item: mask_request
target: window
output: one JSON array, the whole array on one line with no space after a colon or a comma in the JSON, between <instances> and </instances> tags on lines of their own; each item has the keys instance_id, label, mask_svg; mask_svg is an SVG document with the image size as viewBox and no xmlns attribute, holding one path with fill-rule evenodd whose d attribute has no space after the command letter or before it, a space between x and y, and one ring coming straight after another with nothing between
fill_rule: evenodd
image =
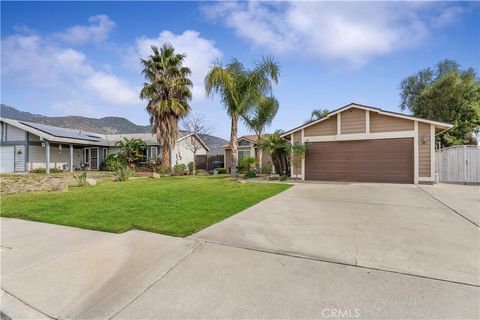
<instances>
[{"instance_id":1,"label":"window","mask_svg":"<svg viewBox=\"0 0 480 320\"><path fill-rule=\"evenodd\" d=\"M150 149L150 158L152 159L156 159L158 156L158 150L157 146L151 146Z\"/></svg>"},{"instance_id":2,"label":"window","mask_svg":"<svg viewBox=\"0 0 480 320\"><path fill-rule=\"evenodd\" d=\"M105 159L108 155L108 148L103 148L102 151L102 158Z\"/></svg>"},{"instance_id":3,"label":"window","mask_svg":"<svg viewBox=\"0 0 480 320\"><path fill-rule=\"evenodd\" d=\"M250 151L238 151L238 161L240 161L244 158L250 157Z\"/></svg>"}]
</instances>

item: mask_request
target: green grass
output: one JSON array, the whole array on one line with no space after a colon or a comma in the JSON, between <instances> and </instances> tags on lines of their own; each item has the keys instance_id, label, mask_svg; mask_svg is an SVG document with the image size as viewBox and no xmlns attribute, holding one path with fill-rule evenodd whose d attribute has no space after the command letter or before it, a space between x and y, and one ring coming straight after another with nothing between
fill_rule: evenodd
<instances>
[{"instance_id":1,"label":"green grass","mask_svg":"<svg viewBox=\"0 0 480 320\"><path fill-rule=\"evenodd\" d=\"M180 177L156 179L138 179L125 182L112 182L90 187L73 187L67 192L39 192L15 194L2 196L0 216L17 218L90 229L119 233L132 229L138 229L176 236L188 236L289 188L286 184L238 183L225 177L211 177Z\"/></svg>"}]
</instances>

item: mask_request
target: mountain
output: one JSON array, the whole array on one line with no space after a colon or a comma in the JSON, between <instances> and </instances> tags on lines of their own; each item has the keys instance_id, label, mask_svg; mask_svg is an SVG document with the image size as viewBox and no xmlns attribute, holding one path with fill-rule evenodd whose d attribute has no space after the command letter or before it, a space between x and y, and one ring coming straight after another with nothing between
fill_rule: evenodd
<instances>
[{"instance_id":1,"label":"mountain","mask_svg":"<svg viewBox=\"0 0 480 320\"><path fill-rule=\"evenodd\" d=\"M148 126L137 125L122 117L106 117L98 119L78 116L51 117L20 111L13 107L1 103L0 113L1 117L44 124L49 125L68 128L97 133L111 134L126 133L138 133L151 132L151 126L147 125ZM202 140L206 143L214 154L223 154L223 149L218 148L221 145L227 143L227 141L219 137L211 135L200 135Z\"/></svg>"}]
</instances>

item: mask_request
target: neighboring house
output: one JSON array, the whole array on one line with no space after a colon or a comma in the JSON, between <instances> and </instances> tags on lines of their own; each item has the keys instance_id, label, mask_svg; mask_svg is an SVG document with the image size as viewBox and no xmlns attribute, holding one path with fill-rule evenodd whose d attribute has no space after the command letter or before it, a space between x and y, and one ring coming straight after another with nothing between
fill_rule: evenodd
<instances>
[{"instance_id":1,"label":"neighboring house","mask_svg":"<svg viewBox=\"0 0 480 320\"><path fill-rule=\"evenodd\" d=\"M410 183L431 183L435 181L435 136L451 128L451 124L429 120L379 109L374 107L352 103L329 113L324 117L307 123L286 132L281 135L293 143L309 143L309 150L301 168L298 172L294 172L292 167L292 175L298 174L303 180L332 181Z\"/></svg>"},{"instance_id":2,"label":"neighboring house","mask_svg":"<svg viewBox=\"0 0 480 320\"><path fill-rule=\"evenodd\" d=\"M149 133L131 134L119 134L111 135L92 133L40 124L3 118L0 118L0 136L1 140L0 159L0 173L26 172L36 168L56 168L67 169L72 171L84 168L91 170L98 170L103 160L110 154L120 153L120 148L115 146L116 142L124 138L139 138L146 142L149 147L145 151L147 159L155 159L161 156L161 150L154 135ZM193 160L193 152L187 148L187 139L197 139L202 146L196 154L206 154L209 148L197 135L184 132L180 132L180 136L170 154L171 165L180 164L187 164Z\"/></svg>"},{"instance_id":3,"label":"neighboring house","mask_svg":"<svg viewBox=\"0 0 480 320\"><path fill-rule=\"evenodd\" d=\"M271 157L268 153L262 150L257 147L258 135L245 135L237 138L238 144L237 151L238 153L237 158L239 163L243 158L250 157L255 157L257 160L257 166L260 168L269 168L274 169ZM228 143L221 146L224 150L225 168L229 171L232 164L232 153L231 148L229 143ZM261 151L262 155L262 163L259 162L259 157Z\"/></svg>"}]
</instances>

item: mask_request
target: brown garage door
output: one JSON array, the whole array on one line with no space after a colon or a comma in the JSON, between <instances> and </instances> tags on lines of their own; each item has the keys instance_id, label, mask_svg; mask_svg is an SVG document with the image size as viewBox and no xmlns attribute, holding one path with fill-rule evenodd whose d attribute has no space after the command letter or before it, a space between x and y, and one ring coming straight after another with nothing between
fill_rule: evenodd
<instances>
[{"instance_id":1,"label":"brown garage door","mask_svg":"<svg viewBox=\"0 0 480 320\"><path fill-rule=\"evenodd\" d=\"M406 138L404 139L390 139L347 141L319 142L310 143L310 147L305 160L305 180L330 181L376 182L409 183L413 183L414 160L413 149L413 138Z\"/></svg>"}]
</instances>

